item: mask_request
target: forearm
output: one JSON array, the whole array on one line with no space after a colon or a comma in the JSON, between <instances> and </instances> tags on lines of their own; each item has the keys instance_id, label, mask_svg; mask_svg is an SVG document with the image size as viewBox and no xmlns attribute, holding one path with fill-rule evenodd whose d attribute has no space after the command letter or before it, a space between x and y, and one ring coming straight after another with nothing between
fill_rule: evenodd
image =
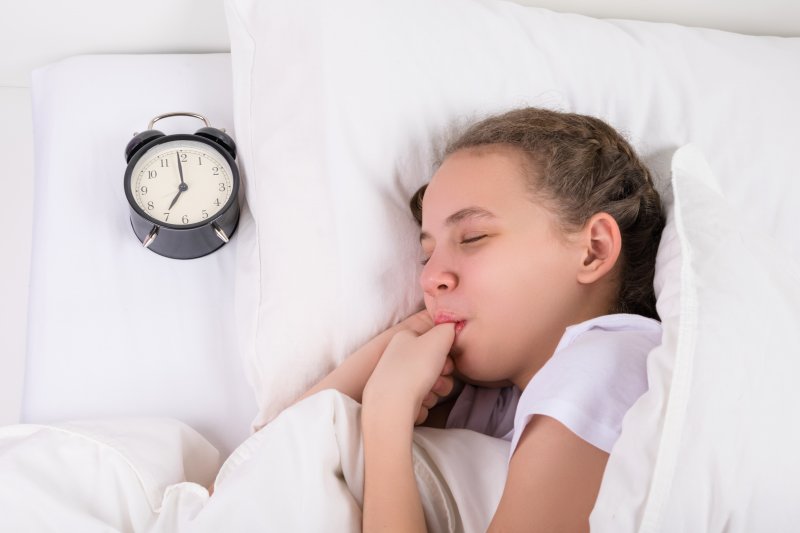
<instances>
[{"instance_id":1,"label":"forearm","mask_svg":"<svg viewBox=\"0 0 800 533\"><path fill-rule=\"evenodd\" d=\"M398 331L400 326L395 326L378 335L349 356L345 361L309 390L300 398L301 400L322 390L335 389L361 403L364 388L380 357L394 334Z\"/></svg>"},{"instance_id":2,"label":"forearm","mask_svg":"<svg viewBox=\"0 0 800 533\"><path fill-rule=\"evenodd\" d=\"M401 532L426 532L426 527L423 509L414 474L412 452L413 422L413 413L391 413L384 409L379 412L372 410L372 406L365 404L362 410L362 425L364 442L365 474L363 517L363 529L364 533L397 531Z\"/></svg>"},{"instance_id":3,"label":"forearm","mask_svg":"<svg viewBox=\"0 0 800 533\"><path fill-rule=\"evenodd\" d=\"M363 530L369 533L377 531L426 532L424 513L414 474L412 451L413 428L425 399L442 374L455 334L453 324L441 324L420 335L409 332L401 332L395 335L381 357L364 390L361 416L364 445L365 467Z\"/></svg>"}]
</instances>

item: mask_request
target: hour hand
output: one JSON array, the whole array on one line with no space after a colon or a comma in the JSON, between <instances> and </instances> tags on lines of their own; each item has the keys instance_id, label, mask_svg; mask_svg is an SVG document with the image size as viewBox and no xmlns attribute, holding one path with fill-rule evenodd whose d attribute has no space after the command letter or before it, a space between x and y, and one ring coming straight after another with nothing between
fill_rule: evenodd
<instances>
[{"instance_id":1,"label":"hour hand","mask_svg":"<svg viewBox=\"0 0 800 533\"><path fill-rule=\"evenodd\" d=\"M178 192L173 199L169 206L167 210L170 211L177 201L180 195L181 195L183 191L180 187Z\"/></svg>"}]
</instances>

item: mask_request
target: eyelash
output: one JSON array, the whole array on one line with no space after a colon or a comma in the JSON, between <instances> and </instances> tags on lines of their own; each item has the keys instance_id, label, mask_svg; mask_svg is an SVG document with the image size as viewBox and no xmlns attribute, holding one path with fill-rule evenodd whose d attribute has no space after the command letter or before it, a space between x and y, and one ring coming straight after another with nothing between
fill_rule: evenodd
<instances>
[{"instance_id":1,"label":"eyelash","mask_svg":"<svg viewBox=\"0 0 800 533\"><path fill-rule=\"evenodd\" d=\"M470 244L479 241L484 238L489 236L485 234L474 237L462 239L463 240L459 243L462 244ZM421 265L424 266L427 264L430 258L426 258L426 259L421 260Z\"/></svg>"},{"instance_id":2,"label":"eyelash","mask_svg":"<svg viewBox=\"0 0 800 533\"><path fill-rule=\"evenodd\" d=\"M461 244L468 244L476 242L488 236L484 234L475 237L467 238L466 238L461 241Z\"/></svg>"}]
</instances>

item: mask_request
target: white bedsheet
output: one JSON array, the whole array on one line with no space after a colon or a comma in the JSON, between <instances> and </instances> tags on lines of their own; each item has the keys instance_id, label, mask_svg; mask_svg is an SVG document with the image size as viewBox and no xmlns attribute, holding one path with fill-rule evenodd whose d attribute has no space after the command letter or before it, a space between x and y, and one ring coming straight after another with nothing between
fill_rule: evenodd
<instances>
[{"instance_id":1,"label":"white bedsheet","mask_svg":"<svg viewBox=\"0 0 800 533\"><path fill-rule=\"evenodd\" d=\"M323 391L293 406L241 445L228 459L218 473L213 497L206 492L217 466L217 453L205 439L182 423L168 419L122 420L54 426L17 425L0 429L0 531L116 531L191 532L274 531L331 532L360 531L363 494L363 460L360 425L360 404L335 391ZM413 449L416 475L430 531L485 531L499 499L505 479L508 443L467 430L437 430L422 427L416 431Z\"/></svg>"}]
</instances>

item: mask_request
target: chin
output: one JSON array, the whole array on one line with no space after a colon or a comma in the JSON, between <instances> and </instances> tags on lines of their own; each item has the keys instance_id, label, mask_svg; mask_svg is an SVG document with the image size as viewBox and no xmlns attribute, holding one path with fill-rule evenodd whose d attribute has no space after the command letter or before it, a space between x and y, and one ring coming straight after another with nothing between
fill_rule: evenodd
<instances>
[{"instance_id":1,"label":"chin","mask_svg":"<svg viewBox=\"0 0 800 533\"><path fill-rule=\"evenodd\" d=\"M456 374L462 381L476 386L495 387L510 385L511 383L505 379L499 377L485 367L485 363L490 358L477 356L465 351L454 349L450 354L454 361Z\"/></svg>"}]
</instances>

